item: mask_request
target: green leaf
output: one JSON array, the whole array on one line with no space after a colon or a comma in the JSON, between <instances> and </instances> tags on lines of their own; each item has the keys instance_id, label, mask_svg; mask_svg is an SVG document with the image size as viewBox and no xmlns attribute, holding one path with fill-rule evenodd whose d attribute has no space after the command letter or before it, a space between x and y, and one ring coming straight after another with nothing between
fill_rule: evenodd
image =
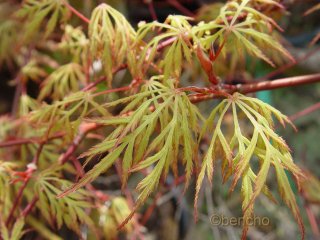
<instances>
[{"instance_id":1,"label":"green leaf","mask_svg":"<svg viewBox=\"0 0 320 240\"><path fill-rule=\"evenodd\" d=\"M243 200L242 207L244 216L244 225L242 239L245 239L249 225L245 220L252 216L254 203L259 194L262 192L273 201L275 201L268 189L266 183L267 177L270 169L273 165L277 173L278 185L280 193L284 201L291 210L299 225L302 234L304 234L302 220L291 188L284 170L290 171L295 177L298 182L305 177L302 171L294 164L288 147L282 138L274 132L273 127L272 115L278 118L281 123L290 123L289 119L277 110L258 99L247 97L236 92L235 94L215 107L203 127L201 137L209 130L209 133L213 132L208 151L203 160L201 169L197 181L195 200L195 208L197 204L198 197L203 179L207 175L210 181L212 180L213 164L216 160L220 142L224 154L222 157L222 169L224 182L233 174L233 180L230 191L232 191L241 177L242 185L241 191ZM232 110L234 129L233 134L227 138L223 132L222 123L231 105ZM242 112L251 124L253 132L250 136L244 136L240 127L239 112ZM257 175L253 170L252 163L256 157L259 161L260 165ZM217 119L217 123L215 125L215 119Z\"/></svg>"}]
</instances>

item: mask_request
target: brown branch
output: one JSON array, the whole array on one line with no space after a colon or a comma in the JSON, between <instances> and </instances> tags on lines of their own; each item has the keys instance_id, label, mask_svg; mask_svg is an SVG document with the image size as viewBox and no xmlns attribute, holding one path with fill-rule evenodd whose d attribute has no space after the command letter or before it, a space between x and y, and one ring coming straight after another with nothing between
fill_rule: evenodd
<instances>
[{"instance_id":1,"label":"brown branch","mask_svg":"<svg viewBox=\"0 0 320 240\"><path fill-rule=\"evenodd\" d=\"M185 7L180 3L176 0L167 0L168 3L182 13L187 16L192 17L194 18L196 15L188 9Z\"/></svg>"},{"instance_id":2,"label":"brown branch","mask_svg":"<svg viewBox=\"0 0 320 240\"><path fill-rule=\"evenodd\" d=\"M319 239L320 237L320 230L318 226L317 220L314 214L311 209L311 206L307 203L305 203L305 208L307 213L308 219L310 223L313 234L315 238L315 239Z\"/></svg>"},{"instance_id":3,"label":"brown branch","mask_svg":"<svg viewBox=\"0 0 320 240\"><path fill-rule=\"evenodd\" d=\"M320 73L316 73L318 74L315 74L300 76L286 78L270 81L265 81L257 83L243 84L237 84L235 88L231 93L235 92L239 92L244 94L249 93L257 92L259 91L276 89L280 88L296 86L313 83L320 82Z\"/></svg>"},{"instance_id":4,"label":"brown branch","mask_svg":"<svg viewBox=\"0 0 320 240\"><path fill-rule=\"evenodd\" d=\"M103 76L101 77L96 81L89 84L82 89L82 91L86 91L90 90L100 83L106 80L106 78L107 77ZM117 73L122 70L126 69L128 67L127 64L123 64L121 65L116 69L112 72L113 75Z\"/></svg>"},{"instance_id":5,"label":"brown branch","mask_svg":"<svg viewBox=\"0 0 320 240\"><path fill-rule=\"evenodd\" d=\"M58 160L60 164L63 164L67 162L75 151L76 151L79 145L88 133L91 131L98 129L101 125L94 123L83 123L82 126L80 124L80 132L75 138L72 143L68 148L65 153L62 154Z\"/></svg>"},{"instance_id":6,"label":"brown branch","mask_svg":"<svg viewBox=\"0 0 320 240\"><path fill-rule=\"evenodd\" d=\"M8 141L0 142L0 148L10 147L14 146L28 144L32 144L36 142L32 139L20 139L16 140Z\"/></svg>"},{"instance_id":7,"label":"brown branch","mask_svg":"<svg viewBox=\"0 0 320 240\"><path fill-rule=\"evenodd\" d=\"M21 145L30 144L34 144L41 143L43 140L40 138L31 138L25 139L27 138L20 138L22 139L18 139L9 141L0 142L0 148L11 147ZM57 134L53 136L46 139L46 141L48 141L63 137L66 134L64 133L57 133Z\"/></svg>"},{"instance_id":8,"label":"brown branch","mask_svg":"<svg viewBox=\"0 0 320 240\"><path fill-rule=\"evenodd\" d=\"M172 37L170 38L169 38L166 40L158 44L157 48L155 49L158 51L159 51L166 47L170 45L175 41L176 41L177 37Z\"/></svg>"},{"instance_id":9,"label":"brown branch","mask_svg":"<svg viewBox=\"0 0 320 240\"><path fill-rule=\"evenodd\" d=\"M145 0L144 2L148 5L149 11L151 16L154 21L157 21L158 20L156 12L154 6L153 0Z\"/></svg>"},{"instance_id":10,"label":"brown branch","mask_svg":"<svg viewBox=\"0 0 320 240\"><path fill-rule=\"evenodd\" d=\"M47 142L49 138L46 135L46 140L41 141L38 148L36 153L34 157L33 156L32 164L34 165L28 165L27 169L24 173L23 184L20 188L16 197L13 204L12 208L11 208L7 219L5 223L8 228L10 224L13 219L15 210L16 210L20 202L23 195L23 193L32 176L33 173L36 169L36 167L39 161L40 156L44 146ZM48 135L50 131L50 128L46 134L47 135Z\"/></svg>"},{"instance_id":11,"label":"brown branch","mask_svg":"<svg viewBox=\"0 0 320 240\"><path fill-rule=\"evenodd\" d=\"M25 208L22 212L21 216L26 217L32 210L39 198L38 196L34 196L34 198L32 200Z\"/></svg>"},{"instance_id":12,"label":"brown branch","mask_svg":"<svg viewBox=\"0 0 320 240\"><path fill-rule=\"evenodd\" d=\"M257 79L259 81L270 79L282 73L291 68L304 61L312 56L320 50L320 47L311 50L303 56L297 59L293 62L289 62L288 64L284 65L277 69Z\"/></svg>"},{"instance_id":13,"label":"brown branch","mask_svg":"<svg viewBox=\"0 0 320 240\"><path fill-rule=\"evenodd\" d=\"M81 13L78 11L67 2L65 1L63 1L64 5L74 14L78 17L84 22L88 24L90 23L90 20Z\"/></svg>"},{"instance_id":14,"label":"brown branch","mask_svg":"<svg viewBox=\"0 0 320 240\"><path fill-rule=\"evenodd\" d=\"M188 96L191 102L196 103L201 102L207 100L218 98L225 97L229 94L234 94L232 93L239 92L245 94L250 93L267 90L277 89L279 88L290 87L313 83L320 82L320 73L316 74L306 75L302 76L292 77L274 80L272 81L266 81L255 83L246 84L230 85L221 85L221 89L213 89L203 88L203 91L200 91L201 88L190 87L180 88L183 90L197 92Z\"/></svg>"},{"instance_id":15,"label":"brown branch","mask_svg":"<svg viewBox=\"0 0 320 240\"><path fill-rule=\"evenodd\" d=\"M93 98L94 97L107 94L117 92L121 92L130 90L132 88L131 83L130 85L118 88L109 89L104 91L99 92L95 94L93 94Z\"/></svg>"},{"instance_id":16,"label":"brown branch","mask_svg":"<svg viewBox=\"0 0 320 240\"><path fill-rule=\"evenodd\" d=\"M320 109L320 102L317 103L309 107L294 114L289 117L290 120L293 121L297 120L299 118L307 115Z\"/></svg>"},{"instance_id":17,"label":"brown branch","mask_svg":"<svg viewBox=\"0 0 320 240\"><path fill-rule=\"evenodd\" d=\"M20 188L18 194L15 198L13 205L10 211L7 219L5 223L8 228L9 226L9 225L13 219L13 216L15 211L18 206L23 194L24 190L26 187L30 179L29 177L23 184Z\"/></svg>"}]
</instances>

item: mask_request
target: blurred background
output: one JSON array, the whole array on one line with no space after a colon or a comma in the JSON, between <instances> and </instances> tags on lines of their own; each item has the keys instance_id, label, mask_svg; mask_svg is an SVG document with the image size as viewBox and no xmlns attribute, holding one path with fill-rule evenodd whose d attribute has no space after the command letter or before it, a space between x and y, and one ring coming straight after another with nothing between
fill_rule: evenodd
<instances>
[{"instance_id":1,"label":"blurred background","mask_svg":"<svg viewBox=\"0 0 320 240\"><path fill-rule=\"evenodd\" d=\"M241 200L239 190L230 195L228 191L228 184L221 185L221 177L217 170L212 187L206 183L201 196L200 219L196 224L193 219L193 190L192 186L183 197L182 195L183 188L170 188L155 196L141 212L145 213L149 210L150 214L141 214L147 217L141 221L145 223L146 239L238 239L241 235L241 226L236 227L226 226L215 226L209 221L212 214L228 216L241 216ZM320 170L320 110L304 115L301 111L320 102L320 84L309 85L282 89L257 93L257 97L274 106L286 115L291 116L297 128L298 132L289 127L278 130L291 147L293 156L296 163L314 177L314 182L305 184L309 187L304 194L296 193L306 229L306 239L316 239L319 230L320 210L319 204L320 194L319 184ZM277 19L278 23L285 30L282 34L287 48L297 60L297 64L283 71L273 72L277 70L259 61L247 72L239 76L229 76L228 81L234 83L259 79L274 79L320 72L320 59L319 42L311 46L310 43L320 31L320 11L304 16L304 12L320 2L316 0L285 0L280 2L285 6L287 11L286 16ZM69 0L70 4L88 17L95 6L100 3L106 2L122 12L131 22L135 26L141 21L151 21L156 17L160 22L164 21L169 14L179 14L186 15L199 19L210 19L218 7L219 1L207 0L166 0L160 1L144 0L114 0L106 1L84 0ZM270 224L266 226L256 226L251 228L248 235L248 239L299 239L299 230L289 210L281 202L277 205L272 204L264 196L260 196L255 206L256 215L270 218ZM10 84L15 77L14 67L2 66L0 70L0 115L5 114L11 111L15 91L15 87ZM277 195L275 178L272 172L269 176L268 184ZM209 101L200 105L203 112L208 114L211 108ZM31 94L37 95L37 86L29 85L28 89ZM9 0L6 2L14 4L20 1ZM190 76L192 72L182 75L186 78ZM76 26L78 19L73 19ZM291 185L295 187L293 179ZM114 190L118 188L113 185Z\"/></svg>"}]
</instances>

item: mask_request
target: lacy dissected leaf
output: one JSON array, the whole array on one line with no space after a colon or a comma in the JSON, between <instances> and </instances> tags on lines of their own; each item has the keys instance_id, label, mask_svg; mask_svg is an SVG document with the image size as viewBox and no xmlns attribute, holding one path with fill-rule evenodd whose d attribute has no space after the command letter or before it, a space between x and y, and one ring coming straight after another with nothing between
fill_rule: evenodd
<instances>
[{"instance_id":1,"label":"lacy dissected leaf","mask_svg":"<svg viewBox=\"0 0 320 240\"><path fill-rule=\"evenodd\" d=\"M2 240L17 240L21 239L24 234L23 227L24 229L25 222L23 218L19 218L14 224L12 229L10 231L5 225L5 224L0 221L1 232L0 232Z\"/></svg>"},{"instance_id":2,"label":"lacy dissected leaf","mask_svg":"<svg viewBox=\"0 0 320 240\"><path fill-rule=\"evenodd\" d=\"M85 84L86 78L85 74L83 71L82 66L76 63L69 63L58 68L48 76L48 78L42 83L39 98L41 100L50 95L54 100L59 100L71 93L76 92L80 89L80 86Z\"/></svg>"},{"instance_id":3,"label":"lacy dissected leaf","mask_svg":"<svg viewBox=\"0 0 320 240\"><path fill-rule=\"evenodd\" d=\"M25 83L28 79L30 79L38 83L40 79L44 78L47 74L45 70L39 66L39 65L36 60L32 59L26 65L22 67L21 72L21 77Z\"/></svg>"},{"instance_id":4,"label":"lacy dissected leaf","mask_svg":"<svg viewBox=\"0 0 320 240\"><path fill-rule=\"evenodd\" d=\"M146 83L142 88L141 92L133 96L128 97L106 104L107 108L123 103L127 104L118 117L96 120L98 124L114 125L115 129L106 139L82 155L88 157L87 162L91 160L94 156L105 154L91 170L89 170L81 180L59 196L63 196L78 189L88 183L92 181L113 165L116 160L122 159L123 184L127 182L128 173L151 167L152 171L139 183L137 188L140 193L137 202L137 206L141 205L156 188L159 182L160 176L166 176L170 167L177 176L177 164L180 160L185 167L186 177L186 187L189 182L193 168L197 145L195 141L198 130L198 122L201 116L197 109L189 100L185 93L173 89L172 83L170 80L171 86L167 86L159 82L154 78ZM180 148L182 154L179 156Z\"/></svg>"},{"instance_id":5,"label":"lacy dissected leaf","mask_svg":"<svg viewBox=\"0 0 320 240\"><path fill-rule=\"evenodd\" d=\"M263 60L273 66L275 65L272 60L266 54L266 52L276 51L292 61L295 61L289 52L275 39L270 34L270 28L274 27L281 30L274 20L248 5L251 0L243 0L240 4L234 1L231 1L221 8L220 15L214 20L208 23L201 23L193 29L195 35L201 38L201 43L205 49L209 49L214 44L226 44L222 50L222 54L225 58L227 53L231 52L238 58L243 59L245 51L250 54ZM267 51L264 49L270 49Z\"/></svg>"},{"instance_id":6,"label":"lacy dissected leaf","mask_svg":"<svg viewBox=\"0 0 320 240\"><path fill-rule=\"evenodd\" d=\"M63 2L65 0L25 0L21 8L16 12L16 16L20 18L25 19L26 24L25 27L25 37L27 40L40 30L40 29L44 21L46 23L44 37L48 37L55 29L58 23L66 22L70 15L70 13Z\"/></svg>"},{"instance_id":7,"label":"lacy dissected leaf","mask_svg":"<svg viewBox=\"0 0 320 240\"><path fill-rule=\"evenodd\" d=\"M45 225L41 219L40 220L36 218L31 215L29 215L26 220L26 223L32 227L35 231L45 239L56 240L63 240L63 238L58 236L58 235L51 231L48 226Z\"/></svg>"},{"instance_id":8,"label":"lacy dissected leaf","mask_svg":"<svg viewBox=\"0 0 320 240\"><path fill-rule=\"evenodd\" d=\"M19 105L19 110L18 112L20 117L25 116L30 113L30 112L38 109L40 105L37 101L26 94L22 94L20 98Z\"/></svg>"},{"instance_id":9,"label":"lacy dissected leaf","mask_svg":"<svg viewBox=\"0 0 320 240\"><path fill-rule=\"evenodd\" d=\"M69 228L80 234L80 223L86 223L90 227L94 226L94 224L85 211L87 209L92 207L89 200L90 194L88 191L82 190L78 191L63 198L58 199L56 196L61 190L61 188L68 188L72 184L68 180L64 180L60 175L59 168L53 166L52 168L42 171L36 178L34 185L34 190L38 195L39 199L37 206L41 212L42 215L52 226L56 226L59 230L64 224Z\"/></svg>"},{"instance_id":10,"label":"lacy dissected leaf","mask_svg":"<svg viewBox=\"0 0 320 240\"><path fill-rule=\"evenodd\" d=\"M89 41L83 31L82 31L81 27L74 28L74 27L70 25L66 25L64 30L64 35L62 36L62 40L59 44L59 48L70 53L71 53L72 57L73 57L73 61L78 63L87 61L88 53L89 55Z\"/></svg>"},{"instance_id":11,"label":"lacy dissected leaf","mask_svg":"<svg viewBox=\"0 0 320 240\"><path fill-rule=\"evenodd\" d=\"M262 192L274 201L274 200L266 185L267 175L272 165L276 171L279 190L282 198L291 210L299 225L303 234L303 226L294 194L290 186L285 170L287 170L294 175L297 180L304 178L302 171L294 164L288 147L282 138L277 135L273 129L273 115L284 125L285 122L290 123L287 117L277 110L269 105L257 99L244 96L237 93L231 97L222 101L211 113L202 130L201 137L206 131L213 132L209 147L202 164L201 170L198 177L196 189L195 206L197 206L198 195L205 175L207 175L211 182L215 161L220 157L222 158L222 172L224 181L232 175L234 176L233 182L231 188L231 192L241 177L242 183L241 191L243 199L244 224L243 233L243 240L249 227L247 220L253 215L253 204L258 195ZM233 116L234 131L233 135L230 139L226 139L222 129L223 120L229 110ZM253 131L251 136L247 136L241 131L240 122L238 118L240 111L251 124ZM257 159L260 166L257 173L254 172L253 163L253 158ZM216 153L223 152L223 157Z\"/></svg>"},{"instance_id":12,"label":"lacy dissected leaf","mask_svg":"<svg viewBox=\"0 0 320 240\"><path fill-rule=\"evenodd\" d=\"M3 115L1 116L0 117L0 127L1 125L0 132L0 142L5 142L7 139L14 131L17 127L18 124L17 121L13 121L11 117L8 115ZM12 158L12 154L8 154L8 150L7 152L6 148L0 148L0 159L3 160L11 160Z\"/></svg>"},{"instance_id":13,"label":"lacy dissected leaf","mask_svg":"<svg viewBox=\"0 0 320 240\"><path fill-rule=\"evenodd\" d=\"M12 206L13 200L13 188L10 182L12 180L11 175L14 169L17 167L16 164L9 162L0 160L0 210L1 214L0 223L2 222L1 219L6 219Z\"/></svg>"},{"instance_id":14,"label":"lacy dissected leaf","mask_svg":"<svg viewBox=\"0 0 320 240\"><path fill-rule=\"evenodd\" d=\"M180 76L183 64L183 59L187 59L187 62L191 62L193 47L192 41L193 37L191 29L193 29L188 21L193 19L188 17L176 15L170 15L163 24L155 21L147 24L140 24L137 34L136 44L139 45L141 42L149 33L154 32L158 29L164 32L153 37L143 48L144 48L138 60L137 66L143 70L143 72L147 70L149 66L155 58L158 48L168 40L173 39L172 43L168 46L160 66L163 70L165 79L172 77L176 78Z\"/></svg>"},{"instance_id":15,"label":"lacy dissected leaf","mask_svg":"<svg viewBox=\"0 0 320 240\"><path fill-rule=\"evenodd\" d=\"M5 139L8 135L9 131L13 129L15 125L15 124L14 120L13 122L9 115L0 115L0 126L1 124L0 133L0 141L6 140Z\"/></svg>"},{"instance_id":16,"label":"lacy dissected leaf","mask_svg":"<svg viewBox=\"0 0 320 240\"><path fill-rule=\"evenodd\" d=\"M13 47L13 43L17 42L16 37L17 39L18 33L18 23L12 20L7 20L5 21L0 21L0 66L4 63L11 63L15 57L15 47Z\"/></svg>"},{"instance_id":17,"label":"lacy dissected leaf","mask_svg":"<svg viewBox=\"0 0 320 240\"><path fill-rule=\"evenodd\" d=\"M66 132L66 137L73 137L78 128L79 125L84 117L88 116L93 113L95 113L101 116L108 116L110 115L106 109L98 103L96 101L90 93L86 92L82 92L78 91L69 95L60 101L56 101L50 105L45 103L40 107L32 112L28 115L28 119L32 124L36 124L38 128L43 127L50 128L50 133L54 133L58 131L62 131Z\"/></svg>"},{"instance_id":18,"label":"lacy dissected leaf","mask_svg":"<svg viewBox=\"0 0 320 240\"><path fill-rule=\"evenodd\" d=\"M103 62L105 73L110 85L112 78L112 72L113 68L116 68L123 64L126 57L128 51L130 51L131 46L136 35L135 31L130 24L122 14L110 6L106 4L102 4L97 7L93 10L89 26L89 33L90 47L91 53L95 59L100 60Z\"/></svg>"},{"instance_id":19,"label":"lacy dissected leaf","mask_svg":"<svg viewBox=\"0 0 320 240\"><path fill-rule=\"evenodd\" d=\"M122 197L116 197L99 208L99 224L103 230L104 236L107 239L116 239L119 234L118 227L126 218L129 214L130 214L131 210L126 199ZM122 230L129 234L133 231L133 221L129 221Z\"/></svg>"}]
</instances>

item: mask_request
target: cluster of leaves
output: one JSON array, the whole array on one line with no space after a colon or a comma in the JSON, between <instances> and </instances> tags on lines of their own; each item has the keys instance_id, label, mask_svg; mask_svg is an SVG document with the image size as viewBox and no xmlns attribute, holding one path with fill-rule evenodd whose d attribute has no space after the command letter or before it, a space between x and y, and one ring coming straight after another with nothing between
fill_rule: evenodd
<instances>
[{"instance_id":1,"label":"cluster of leaves","mask_svg":"<svg viewBox=\"0 0 320 240\"><path fill-rule=\"evenodd\" d=\"M38 32L43 22L46 22L45 28L46 30L44 36L46 38L54 31L58 23L66 22L70 16L70 12L66 7L64 3L65 0L44 0L40 1L32 0L26 0L21 8L16 12L16 16L25 20L27 23L25 26L25 39L29 40L32 37ZM45 19L48 17L49 15L49 19Z\"/></svg>"},{"instance_id":2,"label":"cluster of leaves","mask_svg":"<svg viewBox=\"0 0 320 240\"><path fill-rule=\"evenodd\" d=\"M70 187L71 182L62 178L61 177L61 167L57 167L53 167L45 170L35 177L34 191L39 197L39 201L37 202L37 206L41 212L42 216L53 226L56 225L59 230L64 224L69 228L80 234L81 233L80 229L81 223L85 223L89 227L93 228L95 223L88 217L86 211L92 207L89 200L90 192L82 189L75 193L68 195L67 197L58 199L56 196L61 192L61 189Z\"/></svg>"},{"instance_id":3,"label":"cluster of leaves","mask_svg":"<svg viewBox=\"0 0 320 240\"><path fill-rule=\"evenodd\" d=\"M125 17L119 12L110 6L106 4L101 4L92 12L92 16L90 20L89 29L88 33L90 41L90 52L94 58L103 62L104 70L108 81L110 86L113 77L112 73L114 68L116 68L123 64L132 43L136 36L136 32L135 31Z\"/></svg>"},{"instance_id":4,"label":"cluster of leaves","mask_svg":"<svg viewBox=\"0 0 320 240\"><path fill-rule=\"evenodd\" d=\"M274 131L272 114L284 125L285 122L290 122L287 117L269 105L257 99L244 96L237 93L228 99L222 101L211 113L203 127L202 131L202 135L207 131L212 132L212 138L206 154L204 158L197 182L195 206L197 205L197 199L204 176L207 175L211 183L212 180L214 164L219 156L218 152L222 152L222 173L225 182L232 175L234 176L230 191L233 191L240 178L242 179L241 190L243 201L242 207L244 215L244 223L243 236L245 237L248 227L248 223L247 219L251 218L253 214L253 204L258 195L262 192L274 202L274 198L271 194L266 184L267 178L271 165L275 168L280 194L284 201L292 211L300 226L303 233L303 225L295 198L290 186L285 170L290 171L299 181L304 178L304 175L298 167L294 164L288 147L282 138L277 135ZM225 135L222 131L223 120L228 110L231 109L233 117L234 131L230 139L226 139ZM253 131L252 136L248 137L242 133L238 117L241 111L252 125ZM254 164L250 164L255 157L258 160L260 167L256 174L253 168Z\"/></svg>"},{"instance_id":5,"label":"cluster of leaves","mask_svg":"<svg viewBox=\"0 0 320 240\"><path fill-rule=\"evenodd\" d=\"M11 240L20 239L23 237L24 233L23 229L25 225L24 219L23 218L19 218L15 223L13 227L11 233L9 230L4 224L1 224L0 228L1 230L1 236L3 240Z\"/></svg>"},{"instance_id":6,"label":"cluster of leaves","mask_svg":"<svg viewBox=\"0 0 320 240\"><path fill-rule=\"evenodd\" d=\"M198 121L202 118L196 107L192 104L184 92L177 91L173 86L171 81L169 87L158 81L164 77L159 78L153 78L146 83L142 88L140 92L132 96L123 98L116 101L105 104L108 108L122 104L128 103L118 117L108 117L104 119L92 120L99 124L117 126L111 134L103 141L81 156L88 157L86 164L96 155L105 155L83 178L71 188L63 193L62 196L74 191L92 181L111 167L114 162L121 158L123 174L122 184L125 185L128 177L129 172L139 171L148 167L155 166L152 170L139 184L137 188L140 192L137 202L137 207L141 205L147 198L157 187L161 175L165 176L168 174L170 167L176 176L178 175L178 158L185 165L186 177L186 186L189 183L191 176L196 156L197 145L195 141L198 131ZM183 149L183 155L179 156L181 146Z\"/></svg>"},{"instance_id":7,"label":"cluster of leaves","mask_svg":"<svg viewBox=\"0 0 320 240\"><path fill-rule=\"evenodd\" d=\"M70 95L62 100L56 101L50 105L45 103L30 113L28 117L29 123L35 125L39 127L49 128L51 134L61 131L63 131L67 134L64 136L68 139L72 139L78 131L78 127L86 116L97 113L102 116L106 116L110 115L106 109L98 103L96 102L91 93L79 91Z\"/></svg>"},{"instance_id":8,"label":"cluster of leaves","mask_svg":"<svg viewBox=\"0 0 320 240\"><path fill-rule=\"evenodd\" d=\"M85 85L86 78L81 66L76 63L69 63L62 66L57 69L43 82L41 91L39 95L39 99L41 100L50 95L52 99L56 100L63 99L63 97L72 92L77 92L81 86L81 84Z\"/></svg>"},{"instance_id":9,"label":"cluster of leaves","mask_svg":"<svg viewBox=\"0 0 320 240\"><path fill-rule=\"evenodd\" d=\"M100 208L99 209L100 213L99 218L99 223L106 238L111 240L117 238L118 234L118 227L126 218L130 213L131 211L125 198L121 197L115 197ZM132 233L133 231L133 226L134 228L132 221L130 221L122 230L128 234Z\"/></svg>"},{"instance_id":10,"label":"cluster of leaves","mask_svg":"<svg viewBox=\"0 0 320 240\"><path fill-rule=\"evenodd\" d=\"M63 35L60 43L59 44L59 48L71 54L73 62L78 63L82 63L86 62L86 59L89 53L89 41L86 36L83 32L80 27L74 28L74 27L70 25L66 25L64 35Z\"/></svg>"},{"instance_id":11,"label":"cluster of leaves","mask_svg":"<svg viewBox=\"0 0 320 240\"><path fill-rule=\"evenodd\" d=\"M9 131L20 137L29 138L37 137L39 141L14 148L11 155L0 153L0 160L6 160L15 155L22 159L18 162L27 165L31 157L39 162L23 195L28 201L32 198L30 192L38 196L36 206L48 226L59 229L64 225L80 234L80 225L84 224L90 227L93 233L97 222L87 215L91 210L93 195L88 191L80 188L88 185L119 161L121 165L122 185L125 190L130 174L137 173L146 174L136 187L139 193L134 209L130 209L126 201L115 197L108 208L100 203L99 222L105 234L116 235L116 225L127 223L125 230L131 233L133 224L129 220L138 209L158 187L161 178L165 179L171 173L177 178L183 168L186 187L190 184L194 170L201 166L197 179L195 202L195 207L205 175L212 181L214 166L218 160L222 160L223 181L233 178L231 188L232 192L241 178L242 207L245 220L253 215L254 202L261 192L275 200L267 186L267 176L272 165L275 170L281 197L291 210L303 233L302 223L295 198L288 181L286 171L291 172L300 183L304 173L293 163L288 146L274 131L273 115L283 124L289 121L284 115L264 102L236 93L232 95L223 94L224 99L214 108L206 121L196 106L190 100L187 88L181 88L180 78L187 64L195 66L197 57L209 78L213 73L213 67L225 65L231 71L250 55L262 60L273 66L278 54L292 60L291 56L274 36L274 29L282 30L268 14L272 7L282 9L278 2L270 0L241 0L219 5L219 11L215 11L215 18L195 23L193 18L171 14L164 22L140 23L136 31L122 14L107 4L101 4L93 10L89 23L87 35L80 27L65 25L61 41L55 44L44 41L46 50L61 50L68 54L68 62L51 60L56 57L50 53L45 65L54 61L52 69L43 68L39 59L21 49L16 60L21 68L15 83L25 88L20 95L18 116L21 121L13 132L9 119L0 120L10 126L0 128L0 139L5 141ZM26 0L14 15L25 22L23 34L23 44L29 43L45 25L44 39L48 39L60 23L67 23L71 13L65 0ZM80 126L85 120L109 129L101 132L107 136L88 151L86 143L79 159L86 159L84 166L92 166L75 184L68 180L66 176L77 175L72 165L55 167L62 151L66 150L66 142L76 149L80 143L74 140L80 132ZM98 80L92 65L94 61L102 62L103 75L108 82L102 87L112 87L115 70L126 64L133 80L138 80L139 86L130 85L133 94L129 96L117 96L118 100L108 101L101 96L104 92L95 92L98 88L83 89ZM19 185L10 186L14 169L18 167L9 161L0 161L0 208L2 216L7 217L12 201L11 191ZM17 36L16 21L10 19L0 24L0 54L0 64L15 58L14 51L8 53L6 49ZM17 239L21 236L24 223L23 218L8 229L0 217L3 239ZM38 97L34 99L29 96L26 87L27 80L42 82ZM25 222L44 236L48 236L48 229L30 215ZM222 128L227 114L232 114L234 130L231 136ZM210 138L208 148L203 157L199 147L206 138ZM251 130L243 130L241 123L251 125ZM63 133L60 140L50 140L58 133ZM249 226L245 224L243 232L244 238ZM65 173L66 167L74 170ZM36 125L37 131L32 130Z\"/></svg>"}]
</instances>

